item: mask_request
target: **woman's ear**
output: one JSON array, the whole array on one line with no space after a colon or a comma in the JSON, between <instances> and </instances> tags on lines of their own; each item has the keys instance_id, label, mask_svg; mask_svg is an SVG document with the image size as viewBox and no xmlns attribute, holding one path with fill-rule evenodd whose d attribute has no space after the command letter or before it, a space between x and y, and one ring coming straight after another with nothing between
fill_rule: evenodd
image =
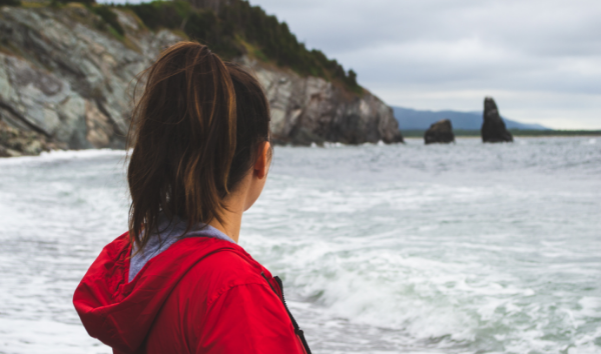
<instances>
[{"instance_id":1,"label":"woman's ear","mask_svg":"<svg viewBox=\"0 0 601 354\"><path fill-rule=\"evenodd\" d=\"M254 174L257 178L262 179L267 175L270 163L271 155L271 147L269 142L265 142L260 144L258 150L258 155L253 169Z\"/></svg>"}]
</instances>

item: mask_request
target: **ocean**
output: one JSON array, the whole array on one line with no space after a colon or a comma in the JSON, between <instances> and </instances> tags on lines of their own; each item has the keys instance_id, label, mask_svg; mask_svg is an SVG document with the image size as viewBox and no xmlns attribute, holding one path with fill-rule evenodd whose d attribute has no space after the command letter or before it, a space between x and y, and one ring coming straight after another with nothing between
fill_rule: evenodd
<instances>
[{"instance_id":1,"label":"ocean","mask_svg":"<svg viewBox=\"0 0 601 354\"><path fill-rule=\"evenodd\" d=\"M403 145L366 144L359 146L328 145L323 148L276 147L266 188L259 201L244 215L240 245L283 280L290 306L315 353L554 353L578 354L601 353L601 137L575 137L571 138L517 138L512 144L482 144L478 139L460 138L455 145L423 145L423 141L410 139ZM61 353L111 353L110 348L87 336L71 304L74 288L104 245L126 231L128 207L124 151L101 150L54 152L39 157L0 159L0 354Z\"/></svg>"}]
</instances>

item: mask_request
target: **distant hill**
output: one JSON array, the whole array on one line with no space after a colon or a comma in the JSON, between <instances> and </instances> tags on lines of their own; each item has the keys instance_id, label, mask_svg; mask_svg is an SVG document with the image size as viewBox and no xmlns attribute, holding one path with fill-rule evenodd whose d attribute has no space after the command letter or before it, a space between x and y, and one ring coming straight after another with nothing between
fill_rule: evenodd
<instances>
[{"instance_id":1,"label":"distant hill","mask_svg":"<svg viewBox=\"0 0 601 354\"><path fill-rule=\"evenodd\" d=\"M480 130L483 121L482 112L461 112L448 110L440 111L418 110L400 107L391 106L393 109L395 118L398 120L400 131L415 130L427 130L431 124L443 119L450 119L452 123L453 129L466 130ZM530 124L518 122L502 117L508 129L533 130L552 130L540 124Z\"/></svg>"}]
</instances>

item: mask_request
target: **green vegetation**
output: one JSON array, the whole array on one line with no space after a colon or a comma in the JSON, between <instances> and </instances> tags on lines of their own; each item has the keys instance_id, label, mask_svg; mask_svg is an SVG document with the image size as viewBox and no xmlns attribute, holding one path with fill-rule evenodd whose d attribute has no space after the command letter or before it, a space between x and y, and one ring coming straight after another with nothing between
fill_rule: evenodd
<instances>
[{"instance_id":1,"label":"green vegetation","mask_svg":"<svg viewBox=\"0 0 601 354\"><path fill-rule=\"evenodd\" d=\"M118 38L124 38L125 32L123 28L119 22L115 13L111 10L109 6L103 5L89 7L93 12L100 16L104 22L108 27L108 31Z\"/></svg>"},{"instance_id":2,"label":"green vegetation","mask_svg":"<svg viewBox=\"0 0 601 354\"><path fill-rule=\"evenodd\" d=\"M125 31L119 21L116 13L112 11L112 6L96 4L95 0L50 0L50 5L56 8L62 8L66 6L77 7L84 7L100 17L100 21L94 21L93 24L97 29L109 33L119 40L124 42L125 38Z\"/></svg>"},{"instance_id":3,"label":"green vegetation","mask_svg":"<svg viewBox=\"0 0 601 354\"><path fill-rule=\"evenodd\" d=\"M208 8L197 9L191 6L190 2L184 0L162 1L158 0L149 3L100 5L94 0L50 0L50 5L59 8L71 3L81 3L102 19L94 25L99 29L109 33L124 43L128 42L125 31L119 22L116 15L111 9L115 8L132 12L139 17L145 27L151 30L168 29L209 46L211 50L228 60L247 54L261 61L290 68L302 76L315 76L340 84L352 92L361 95L364 89L357 83L357 74L352 70L346 71L335 59L330 59L320 50L308 50L304 44L298 41L285 22L279 22L275 16L269 15L258 6L251 6L247 0L231 0L229 5L224 5L218 13ZM22 4L20 0L0 0L0 5L18 6Z\"/></svg>"},{"instance_id":4,"label":"green vegetation","mask_svg":"<svg viewBox=\"0 0 601 354\"><path fill-rule=\"evenodd\" d=\"M480 137L481 135L481 131L479 130L470 130L454 129L453 132L455 136L466 137Z\"/></svg>"},{"instance_id":5,"label":"green vegetation","mask_svg":"<svg viewBox=\"0 0 601 354\"><path fill-rule=\"evenodd\" d=\"M509 129L513 136L522 137L534 137L557 136L601 136L601 130L531 130ZM453 130L454 135L457 137L480 137L481 135L479 130ZM401 130L404 137L413 138L423 138L425 131L423 130Z\"/></svg>"},{"instance_id":6,"label":"green vegetation","mask_svg":"<svg viewBox=\"0 0 601 354\"><path fill-rule=\"evenodd\" d=\"M19 0L0 0L0 6L21 6L21 1Z\"/></svg>"},{"instance_id":7,"label":"green vegetation","mask_svg":"<svg viewBox=\"0 0 601 354\"><path fill-rule=\"evenodd\" d=\"M515 136L534 136L532 137L541 136L601 136L601 130L530 130L510 129L509 131Z\"/></svg>"},{"instance_id":8,"label":"green vegetation","mask_svg":"<svg viewBox=\"0 0 601 354\"><path fill-rule=\"evenodd\" d=\"M51 0L51 4L54 6L58 6L63 5L70 3L81 3L87 6L91 6L95 4L95 0Z\"/></svg>"},{"instance_id":9,"label":"green vegetation","mask_svg":"<svg viewBox=\"0 0 601 354\"><path fill-rule=\"evenodd\" d=\"M155 1L150 3L117 5L112 6L131 10L142 20L146 27L152 30L163 28L183 31L191 39L209 45L213 51L228 60L247 53L260 60L271 62L282 67L289 67L303 76L311 75L340 83L357 94L361 94L363 90L356 81L356 73L352 70L346 72L336 60L328 59L324 53L318 50L308 50L304 44L298 41L285 22L279 22L276 17L266 14L264 10L257 6L251 6L246 0L233 0L229 6L223 6L218 14L210 9L195 9L188 2L177 0L173 1Z\"/></svg>"}]
</instances>

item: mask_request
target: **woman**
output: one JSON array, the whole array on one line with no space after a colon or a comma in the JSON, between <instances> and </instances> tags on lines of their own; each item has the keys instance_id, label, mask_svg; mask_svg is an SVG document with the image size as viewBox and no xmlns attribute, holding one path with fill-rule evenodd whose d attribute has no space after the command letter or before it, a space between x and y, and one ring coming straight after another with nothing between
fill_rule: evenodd
<instances>
[{"instance_id":1,"label":"woman","mask_svg":"<svg viewBox=\"0 0 601 354\"><path fill-rule=\"evenodd\" d=\"M148 76L144 93L134 111L130 139L133 150L128 170L128 181L132 200L129 230L106 247L87 272L74 294L74 304L88 333L113 348L114 353L310 353L301 331L285 305L280 281L237 245L242 215L257 200L265 184L271 157L269 138L269 108L262 89L254 78L236 65L224 62L205 46L190 42L183 42L167 49L147 72Z\"/></svg>"}]
</instances>

